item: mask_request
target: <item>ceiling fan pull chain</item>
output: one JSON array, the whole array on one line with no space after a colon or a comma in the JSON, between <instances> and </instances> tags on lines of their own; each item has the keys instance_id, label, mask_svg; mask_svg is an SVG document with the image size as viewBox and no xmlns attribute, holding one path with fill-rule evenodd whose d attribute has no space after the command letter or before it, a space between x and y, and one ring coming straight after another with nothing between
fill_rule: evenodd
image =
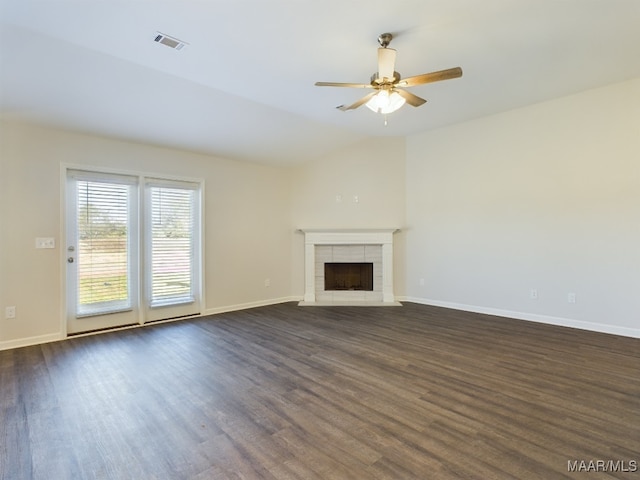
<instances>
[{"instance_id":1,"label":"ceiling fan pull chain","mask_svg":"<svg viewBox=\"0 0 640 480\"><path fill-rule=\"evenodd\" d=\"M387 114L384 114L384 126L386 127L388 125L387 118Z\"/></svg>"}]
</instances>

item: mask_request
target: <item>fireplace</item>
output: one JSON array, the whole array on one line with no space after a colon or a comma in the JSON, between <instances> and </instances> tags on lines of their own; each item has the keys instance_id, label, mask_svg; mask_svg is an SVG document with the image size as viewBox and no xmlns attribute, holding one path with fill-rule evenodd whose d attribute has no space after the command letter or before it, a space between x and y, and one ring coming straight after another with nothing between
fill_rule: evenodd
<instances>
[{"instance_id":1,"label":"fireplace","mask_svg":"<svg viewBox=\"0 0 640 480\"><path fill-rule=\"evenodd\" d=\"M350 263L346 262L342 263L332 263L328 262L324 264L324 291L354 290L373 291L373 263L367 262Z\"/></svg>"},{"instance_id":2,"label":"fireplace","mask_svg":"<svg viewBox=\"0 0 640 480\"><path fill-rule=\"evenodd\" d=\"M300 305L400 305L395 299L393 291L393 234L397 229L326 230L321 229L304 229L305 239L305 293Z\"/></svg>"}]
</instances>

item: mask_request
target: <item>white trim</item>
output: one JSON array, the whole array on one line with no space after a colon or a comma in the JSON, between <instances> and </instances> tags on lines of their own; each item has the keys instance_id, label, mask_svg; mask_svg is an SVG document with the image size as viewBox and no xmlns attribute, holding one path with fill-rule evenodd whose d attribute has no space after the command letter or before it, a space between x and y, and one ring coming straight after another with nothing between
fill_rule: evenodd
<instances>
[{"instance_id":1,"label":"white trim","mask_svg":"<svg viewBox=\"0 0 640 480\"><path fill-rule=\"evenodd\" d=\"M291 302L296 302L301 300L301 297L297 296L291 296L287 297L283 297L239 304L219 307L216 307L206 310L203 316L212 315L229 312L248 309L284 303Z\"/></svg>"},{"instance_id":2,"label":"white trim","mask_svg":"<svg viewBox=\"0 0 640 480\"><path fill-rule=\"evenodd\" d=\"M415 297L402 297L397 300L427 305L441 307L477 313L497 316L540 323L591 331L635 338L640 338L640 329L616 326L614 325L597 323L565 318L499 309L494 308L469 305L428 299Z\"/></svg>"},{"instance_id":3,"label":"white trim","mask_svg":"<svg viewBox=\"0 0 640 480\"><path fill-rule=\"evenodd\" d=\"M43 344L67 339L63 334L59 333L51 334L22 338L16 340L2 341L0 343L0 351L5 350L30 346Z\"/></svg>"},{"instance_id":4,"label":"white trim","mask_svg":"<svg viewBox=\"0 0 640 480\"><path fill-rule=\"evenodd\" d=\"M67 300L68 293L67 276L67 251L68 239L67 231L68 211L67 196L68 192L67 185L68 180L67 173L71 168L67 163L60 163L59 178L59 186L60 190L59 195L60 204L59 206L60 212L59 235L60 240L59 245L59 261L60 265L59 272L60 311L59 309L60 333L61 338L66 338L68 333L67 320L67 313L68 309Z\"/></svg>"},{"instance_id":5,"label":"white trim","mask_svg":"<svg viewBox=\"0 0 640 480\"><path fill-rule=\"evenodd\" d=\"M200 309L205 312L206 308L206 297L205 270L206 266L205 249L206 240L205 235L206 228L205 221L206 217L205 214L206 196L205 179L203 178L199 180L200 188L200 196L198 204L199 209L198 213L199 217L199 222L198 243L199 253L198 251L200 265L197 271L198 277Z\"/></svg>"},{"instance_id":6,"label":"white trim","mask_svg":"<svg viewBox=\"0 0 640 480\"><path fill-rule=\"evenodd\" d=\"M194 177L154 172L155 171L130 170L123 168L105 167L98 165L91 165L60 162L66 177L66 170L78 170L91 173L100 173L118 175L141 177L160 180L165 179L191 183L200 183L205 179L198 177Z\"/></svg>"},{"instance_id":7,"label":"white trim","mask_svg":"<svg viewBox=\"0 0 640 480\"><path fill-rule=\"evenodd\" d=\"M381 244L390 242L391 235L400 229L396 228L364 229L312 229L302 228L298 230L305 233L305 243L332 245L341 244Z\"/></svg>"}]
</instances>

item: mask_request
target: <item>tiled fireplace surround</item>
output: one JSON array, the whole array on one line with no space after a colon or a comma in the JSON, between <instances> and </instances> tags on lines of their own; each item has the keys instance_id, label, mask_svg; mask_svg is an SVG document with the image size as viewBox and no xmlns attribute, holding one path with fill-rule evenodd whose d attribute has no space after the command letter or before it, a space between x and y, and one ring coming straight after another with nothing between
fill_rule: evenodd
<instances>
[{"instance_id":1,"label":"tiled fireplace surround","mask_svg":"<svg viewBox=\"0 0 640 480\"><path fill-rule=\"evenodd\" d=\"M301 305L400 305L395 300L393 289L393 234L397 228L383 229L336 230L322 229L300 229L305 235L305 293ZM352 290L324 291L324 264L328 262L362 262L373 263L373 291Z\"/></svg>"}]
</instances>

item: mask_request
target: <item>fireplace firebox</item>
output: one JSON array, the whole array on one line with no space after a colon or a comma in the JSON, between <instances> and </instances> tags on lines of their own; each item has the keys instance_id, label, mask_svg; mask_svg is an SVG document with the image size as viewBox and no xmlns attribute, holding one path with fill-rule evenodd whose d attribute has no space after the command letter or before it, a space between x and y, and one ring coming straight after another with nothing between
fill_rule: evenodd
<instances>
[{"instance_id":1,"label":"fireplace firebox","mask_svg":"<svg viewBox=\"0 0 640 480\"><path fill-rule=\"evenodd\" d=\"M325 287L325 291L355 290L364 291L373 291L373 263L339 263L329 262L324 264L325 274L324 273Z\"/></svg>"}]
</instances>

